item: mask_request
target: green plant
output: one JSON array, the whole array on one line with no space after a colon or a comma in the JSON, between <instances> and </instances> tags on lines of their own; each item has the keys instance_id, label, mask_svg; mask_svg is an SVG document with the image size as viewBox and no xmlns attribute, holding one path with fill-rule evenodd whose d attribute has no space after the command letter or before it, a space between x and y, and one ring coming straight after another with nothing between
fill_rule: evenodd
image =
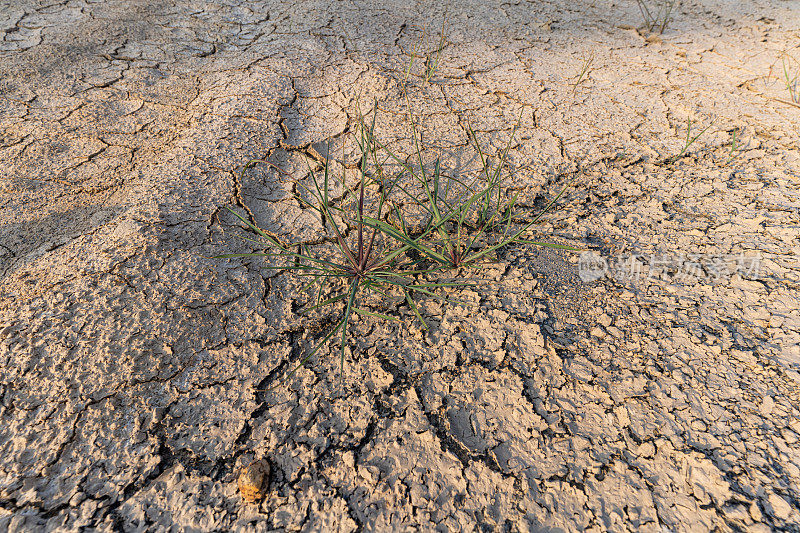
<instances>
[{"instance_id":1,"label":"green plant","mask_svg":"<svg viewBox=\"0 0 800 533\"><path fill-rule=\"evenodd\" d=\"M762 82L764 91L772 89L774 82L778 82L788 94L788 98L783 98L778 95L772 96L766 96L771 100L779 102L793 107L800 108L800 61L790 54L788 51L784 50L779 57L780 61L780 68L777 60L769 66L769 71L766 75L759 78Z\"/></svg>"},{"instance_id":2,"label":"green plant","mask_svg":"<svg viewBox=\"0 0 800 533\"><path fill-rule=\"evenodd\" d=\"M573 78L575 81L569 84L571 85L573 94L576 91L578 86L582 83L586 81L588 75L591 70L592 63L594 62L594 55L587 58L585 56L582 60L582 65L580 71Z\"/></svg>"},{"instance_id":3,"label":"green plant","mask_svg":"<svg viewBox=\"0 0 800 533\"><path fill-rule=\"evenodd\" d=\"M670 164L682 158L688 150L697 140L703 134L714 124L712 123L707 126L694 136L691 136L692 128L692 123L691 119L687 118L687 127L685 143L682 149L678 154L665 159L662 163L666 164Z\"/></svg>"},{"instance_id":4,"label":"green plant","mask_svg":"<svg viewBox=\"0 0 800 533\"><path fill-rule=\"evenodd\" d=\"M789 63L787 66L787 55L782 58L782 72L783 76L782 81L790 95L791 102L795 104L800 104L800 64L797 68L797 72L791 73L791 62L798 64L798 62L789 56Z\"/></svg>"},{"instance_id":5,"label":"green plant","mask_svg":"<svg viewBox=\"0 0 800 533\"><path fill-rule=\"evenodd\" d=\"M423 29L423 35L419 42L415 45L410 54L410 59L404 73L403 84L404 90L416 59L419 58L424 58L424 64L423 77L428 83L436 72L439 66L442 51L444 50L446 43L445 24L446 26L446 16L442 22L439 41L434 52L423 54L419 52L424 44L425 38L427 31Z\"/></svg>"},{"instance_id":6,"label":"green plant","mask_svg":"<svg viewBox=\"0 0 800 533\"><path fill-rule=\"evenodd\" d=\"M312 188L304 188L313 200L297 197L300 202L318 213L324 226L328 228L336 251L335 257L330 257L324 251L305 244L287 244L231 209L227 209L232 213L262 240L246 239L268 249L264 252L224 254L215 257L222 258L259 257L283 260L278 264L264 267L294 273L309 280L301 292L317 287L315 303L303 311L307 312L345 302L344 312L333 328L314 349L303 358L298 369L330 339L337 334L341 334L341 357L343 366L347 329L353 313L393 320L398 318L356 307L359 292L380 292L383 288L395 286L401 289L409 300L411 291L430 293L432 289L449 285L445 283L415 283L410 276L421 273L413 263L402 257L408 247L390 246L394 241L382 239L380 228L370 227L365 223L365 197L368 189L376 190L377 198L376 217L380 219L388 198L399 178L374 180L368 174L371 160L377 162L370 139L374 138L362 124L360 144L361 149L360 180L353 189L331 174L329 158L324 165L322 179L311 169ZM333 181L344 187L344 198L335 202L330 193ZM266 161L254 160L247 164L242 172L254 164ZM349 239L347 233L356 233Z\"/></svg>"},{"instance_id":7,"label":"green plant","mask_svg":"<svg viewBox=\"0 0 800 533\"><path fill-rule=\"evenodd\" d=\"M678 4L678 0L654 0L649 7L649 0L636 0L641 14L644 20L645 29L649 32L657 31L660 35L665 31L671 19L672 14L676 5Z\"/></svg>"},{"instance_id":8,"label":"green plant","mask_svg":"<svg viewBox=\"0 0 800 533\"><path fill-rule=\"evenodd\" d=\"M741 150L737 136L739 133L739 129L734 127L732 134L731 146L725 165L729 165L732 161L738 157Z\"/></svg>"},{"instance_id":9,"label":"green plant","mask_svg":"<svg viewBox=\"0 0 800 533\"><path fill-rule=\"evenodd\" d=\"M445 29L446 17L442 22L442 27L440 33L440 38L434 54L429 54L426 56L425 73L425 78L426 82L430 81L438 68L441 54L445 46Z\"/></svg>"},{"instance_id":10,"label":"green plant","mask_svg":"<svg viewBox=\"0 0 800 533\"><path fill-rule=\"evenodd\" d=\"M482 150L473 129L468 129L481 163L481 171L471 182L467 183L454 177L443 177L440 157L435 160L432 172L426 171L422 157L421 138L411 120L418 166L416 170L383 146L389 157L402 166L407 174L413 177L419 186L420 195L403 189L414 205L421 207L427 220L421 232L412 232L404 214L394 210L395 223L368 218L367 223L390 235L406 248L414 250L439 269L477 268L490 254L507 245L518 242L565 249L573 248L556 244L523 240L522 235L541 218L562 195L570 184L566 185L534 219L520 227L512 228L512 215L519 193L504 201L501 174L514 138L514 131L500 154L496 165L492 165ZM462 189L452 198L448 198L454 182ZM496 242L489 244L489 236L494 236Z\"/></svg>"},{"instance_id":11,"label":"green plant","mask_svg":"<svg viewBox=\"0 0 800 533\"><path fill-rule=\"evenodd\" d=\"M306 354L289 375L293 374L329 340L339 334L341 364L343 368L348 327L354 313L395 321L399 318L363 308L359 301L359 295L399 293L423 327L427 327L414 301L414 293L449 301L438 293L439 289L463 287L472 284L458 275L444 281L433 279L462 267L476 267L493 252L512 243L529 243L521 237L563 194L567 186L533 220L514 228L511 213L518 196L502 201L501 173L514 135L502 152L496 166L491 165L481 149L474 132L469 130L481 160L482 173L469 183L444 175L438 158L432 174L425 169L421 136L412 121L417 168L407 163L378 141L374 133L377 102L370 126L360 119L357 140L361 155L358 166L359 180L348 187L344 174L340 179L332 173L328 157L319 172L309 167L311 183L297 199L318 214L333 250L317 244L285 243L232 209L228 210L259 238L244 237L266 251L249 253L223 254L217 258L259 257L279 261L265 268L292 273L308 279L300 292L317 291L306 312L340 306L341 314L332 328L312 351ZM427 219L421 231L413 232L408 221L412 211ZM392 176L387 172L389 160L399 164L399 172ZM480 245L481 238L496 233L495 243ZM334 184L344 191L341 198L334 198L330 190ZM458 187L462 189L454 198L448 198L449 191ZM255 160L246 165L243 172L253 164L270 162ZM559 248L569 247L547 243L534 243Z\"/></svg>"}]
</instances>

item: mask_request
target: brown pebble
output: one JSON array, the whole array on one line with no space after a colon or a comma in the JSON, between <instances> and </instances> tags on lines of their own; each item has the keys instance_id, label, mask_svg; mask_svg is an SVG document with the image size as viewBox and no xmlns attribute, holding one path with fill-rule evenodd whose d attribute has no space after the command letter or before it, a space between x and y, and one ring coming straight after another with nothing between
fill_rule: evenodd
<instances>
[{"instance_id":1,"label":"brown pebble","mask_svg":"<svg viewBox=\"0 0 800 533\"><path fill-rule=\"evenodd\" d=\"M270 470L268 462L264 460L262 461L257 460L242 469L238 478L238 486L242 499L247 503L255 503L263 499L267 487L269 483Z\"/></svg>"}]
</instances>

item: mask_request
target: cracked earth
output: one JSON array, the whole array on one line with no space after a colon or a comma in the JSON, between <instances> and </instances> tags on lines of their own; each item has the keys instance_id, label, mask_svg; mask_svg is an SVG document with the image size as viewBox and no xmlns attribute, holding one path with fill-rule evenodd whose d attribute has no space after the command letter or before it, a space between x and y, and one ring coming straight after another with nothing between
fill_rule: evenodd
<instances>
[{"instance_id":1,"label":"cracked earth","mask_svg":"<svg viewBox=\"0 0 800 533\"><path fill-rule=\"evenodd\" d=\"M684 1L662 36L647 35L635 2L461 1L445 9L435 2L283 1L3 1L0 8L0 530L573 531L800 531L800 145L800 110L779 80L783 58L800 58L800 6L794 1ZM376 135L401 153L411 153L405 93L428 140L455 165L469 157L468 124L491 152L503 146L519 121L508 161L522 216L530 216L572 179L572 187L535 229L536 238L590 250L608 260L633 254L679 257L759 257L759 269L711 276L705 266L691 276L668 270L581 280L577 252L514 245L503 250L456 306L421 300L429 331L419 331L406 307L390 309L403 323L362 318L353 325L343 376L336 356L325 349L288 380L282 377L324 336L325 326L295 313L304 304L297 279L263 269L259 260L209 259L217 253L250 251L225 206L235 207L279 236L315 243L322 226L294 195L328 143L347 152L358 104L379 106ZM254 459L268 461L272 472L263 501L246 505L237 491L237 473ZM688 119L702 134L683 154ZM443 21L446 35L437 65L434 58ZM267 163L239 172L253 158Z\"/></svg>"}]
</instances>

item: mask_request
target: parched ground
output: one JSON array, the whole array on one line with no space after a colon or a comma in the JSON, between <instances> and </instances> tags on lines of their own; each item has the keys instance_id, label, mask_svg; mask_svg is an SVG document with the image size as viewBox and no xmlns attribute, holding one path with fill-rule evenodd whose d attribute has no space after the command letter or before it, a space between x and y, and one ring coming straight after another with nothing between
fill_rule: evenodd
<instances>
[{"instance_id":1,"label":"parched ground","mask_svg":"<svg viewBox=\"0 0 800 533\"><path fill-rule=\"evenodd\" d=\"M441 2L291 1L0 0L0 530L607 531L800 531L800 214L800 109L780 77L800 66L800 5L795 1L684 1L661 37L637 30L643 21L635 2L463 0L444 10ZM293 278L263 270L259 261L209 259L218 252L248 249L225 206L233 206L276 233L295 240L319 240L320 224L293 196L328 141L347 151L358 102L367 110L378 101L377 136L408 154L408 103L430 141L455 165L471 158L467 124L492 152L504 144L519 121L509 160L521 200L520 216L531 216L573 178L567 193L537 227L536 237L592 250L610 266L601 279L581 279L578 253L520 246L507 248L456 306L420 299L430 330L421 334L404 305L391 309L405 324L363 318L354 325L343 376L336 356L324 350L288 380L282 378L325 333L325 326L296 314L304 299ZM235 484L239 469L254 459L267 461L273 472L261 503L243 504ZM683 154L688 119L700 137ZM262 157L283 170L262 163L239 175L245 162ZM443 22L446 36L437 66L435 52Z\"/></svg>"}]
</instances>

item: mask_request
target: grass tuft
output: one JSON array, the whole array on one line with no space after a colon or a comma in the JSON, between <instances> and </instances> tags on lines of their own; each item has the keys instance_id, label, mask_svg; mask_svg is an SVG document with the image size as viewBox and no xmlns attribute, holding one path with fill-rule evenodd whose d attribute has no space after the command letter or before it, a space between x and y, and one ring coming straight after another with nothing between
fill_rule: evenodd
<instances>
[{"instance_id":1,"label":"grass tuft","mask_svg":"<svg viewBox=\"0 0 800 533\"><path fill-rule=\"evenodd\" d=\"M310 181L308 186L299 185L305 194L296 196L302 205L316 212L326 232L322 239L329 246L284 242L234 210L229 209L252 235L244 238L258 245L261 252L220 255L216 258L264 258L270 262L266 268L293 274L307 280L302 290L313 295L312 303L303 312L328 309L339 312L332 328L286 377L290 377L331 339L338 339L341 365L343 371L348 328L354 314L395 321L399 318L364 308L362 296L397 294L424 328L428 329L415 302L415 295L453 302L440 294L445 290L473 285L465 276L465 270L479 268L503 247L517 242L575 250L566 246L525 240L523 236L563 195L569 184L532 220L520 224L514 215L518 193L509 199L502 178L516 129L501 152L493 160L482 149L474 131L469 128L469 136L480 161L480 171L470 180L463 180L444 172L440 156L429 170L424 162L422 137L412 119L415 164L408 163L375 137L376 104L370 121L361 116L355 135L359 149L358 178L355 183L346 184L346 174L335 175L328 156L320 170L309 167ZM333 186L345 193L339 198L334 198L331 192ZM271 163L259 160L247 164L242 172L254 164Z\"/></svg>"},{"instance_id":2,"label":"grass tuft","mask_svg":"<svg viewBox=\"0 0 800 533\"><path fill-rule=\"evenodd\" d=\"M410 74L411 75L414 64L418 58L423 61L423 68L422 77L427 83L431 80L438 70L440 63L441 55L448 43L446 36L446 24L447 20L446 15L443 19L438 43L434 51L426 53L421 52L427 33L427 29L423 29L422 37L418 43L414 46L409 54L410 58L409 62L404 72L402 86L405 93Z\"/></svg>"},{"instance_id":3,"label":"grass tuft","mask_svg":"<svg viewBox=\"0 0 800 533\"><path fill-rule=\"evenodd\" d=\"M660 164L671 164L677 161L686 155L689 149L713 124L713 122L701 130L692 137L692 128L693 124L691 119L687 118L687 125L685 142L680 152L663 160Z\"/></svg>"},{"instance_id":4,"label":"grass tuft","mask_svg":"<svg viewBox=\"0 0 800 533\"><path fill-rule=\"evenodd\" d=\"M663 34L672 18L673 11L678 4L678 0L636 0L644 21L644 27L649 32L656 32L659 34Z\"/></svg>"},{"instance_id":5,"label":"grass tuft","mask_svg":"<svg viewBox=\"0 0 800 533\"><path fill-rule=\"evenodd\" d=\"M789 94L791 102L795 104L800 104L800 62L787 55L781 58L782 62L782 76L781 80Z\"/></svg>"}]
</instances>

